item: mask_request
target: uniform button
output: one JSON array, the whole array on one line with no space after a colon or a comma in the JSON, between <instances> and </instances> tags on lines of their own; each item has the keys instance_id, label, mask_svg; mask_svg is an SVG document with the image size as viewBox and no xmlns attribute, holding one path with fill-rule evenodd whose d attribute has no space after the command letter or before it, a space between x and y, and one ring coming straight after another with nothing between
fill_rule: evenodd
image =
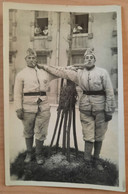
<instances>
[{"instance_id":1,"label":"uniform button","mask_svg":"<svg viewBox=\"0 0 128 194\"><path fill-rule=\"evenodd\" d=\"M45 80L43 81L45 85L48 81L46 80Z\"/></svg>"}]
</instances>

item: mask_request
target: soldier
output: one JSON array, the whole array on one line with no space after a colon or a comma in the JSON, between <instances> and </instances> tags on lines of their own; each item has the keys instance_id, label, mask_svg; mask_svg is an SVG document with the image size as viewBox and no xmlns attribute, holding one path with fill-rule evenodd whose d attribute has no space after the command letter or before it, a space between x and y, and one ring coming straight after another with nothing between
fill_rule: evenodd
<instances>
[{"instance_id":1,"label":"soldier","mask_svg":"<svg viewBox=\"0 0 128 194\"><path fill-rule=\"evenodd\" d=\"M27 55L25 58L27 65L24 69L19 72L16 77L14 91L14 99L17 116L22 121L24 128L24 136L26 141L27 153L26 157L24 161L28 164L31 160L32 158L32 154L33 138L35 134L36 150L36 160L38 164L43 164L44 160L41 154L42 154L42 149L45 138L46 139L48 127L50 116L50 107L48 101L48 99L46 93L49 87L49 81L50 81L56 77L52 76L42 69L37 68L37 57L35 51L29 48L27 51Z\"/></svg>"},{"instance_id":2,"label":"soldier","mask_svg":"<svg viewBox=\"0 0 128 194\"><path fill-rule=\"evenodd\" d=\"M51 66L43 66L43 69L52 74L62 78L68 79L74 82L82 89L83 93L80 99L79 103L80 117L82 128L83 135L83 139L85 142L85 147L84 158L87 164L90 164L92 151L92 150L94 146L94 153L93 158L96 165L99 170L103 170L103 168L101 164L99 164L99 157L101 150L103 140L108 127L108 123L112 118L112 114L114 113L115 107L115 102L113 89L110 78L108 73L105 69L95 66L96 59L94 53L92 49L88 48L85 53L84 56L84 64L79 67L71 67L67 68Z\"/></svg>"}]
</instances>

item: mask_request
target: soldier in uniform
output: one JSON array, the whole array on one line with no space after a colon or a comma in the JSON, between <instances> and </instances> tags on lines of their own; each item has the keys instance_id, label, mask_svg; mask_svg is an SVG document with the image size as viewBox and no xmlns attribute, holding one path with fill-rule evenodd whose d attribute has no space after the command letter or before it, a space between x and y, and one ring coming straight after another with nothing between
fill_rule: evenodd
<instances>
[{"instance_id":1,"label":"soldier in uniform","mask_svg":"<svg viewBox=\"0 0 128 194\"><path fill-rule=\"evenodd\" d=\"M99 170L103 170L103 168L101 164L99 164L99 157L101 150L103 140L108 127L108 123L112 118L112 114L114 113L115 107L115 101L113 89L111 81L108 73L105 69L97 67L95 64L96 60L94 53L92 49L88 48L85 53L84 56L84 64L79 67L65 67L67 68L62 67L48 66L43 65L43 69L52 74L62 78L68 79L76 83L82 90L82 95L79 101L80 118L81 122L83 135L83 139L85 142L85 147L84 158L87 163L90 164L91 158L92 150L94 147L94 153L93 158L96 165Z\"/></svg>"},{"instance_id":2,"label":"soldier in uniform","mask_svg":"<svg viewBox=\"0 0 128 194\"><path fill-rule=\"evenodd\" d=\"M26 157L24 161L27 163L31 161L32 157L32 153L33 139L35 134L36 154L36 160L38 164L43 164L44 160L41 154L42 154L42 149L45 138L46 139L48 127L50 116L50 107L48 101L48 99L46 93L49 87L49 83L53 78L54 80L55 76L53 76L48 73L42 69L37 68L37 59L36 52L33 50L29 48L27 51L27 55L25 58L27 65L24 69L19 72L16 77L14 91L14 99L17 116L22 121L24 128L24 135L27 149L27 153Z\"/></svg>"}]
</instances>

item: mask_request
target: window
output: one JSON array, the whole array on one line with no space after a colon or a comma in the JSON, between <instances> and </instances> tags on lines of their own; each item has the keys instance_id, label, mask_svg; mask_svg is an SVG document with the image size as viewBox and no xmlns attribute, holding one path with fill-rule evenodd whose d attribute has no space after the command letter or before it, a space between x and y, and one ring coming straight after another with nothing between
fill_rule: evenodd
<instances>
[{"instance_id":1,"label":"window","mask_svg":"<svg viewBox=\"0 0 128 194\"><path fill-rule=\"evenodd\" d=\"M112 55L114 55L118 53L118 51L117 47L113 47L111 48L112 52Z\"/></svg>"},{"instance_id":2,"label":"window","mask_svg":"<svg viewBox=\"0 0 128 194\"><path fill-rule=\"evenodd\" d=\"M9 10L9 36L12 36L13 34L13 24L12 26L13 20L13 10Z\"/></svg>"},{"instance_id":3,"label":"window","mask_svg":"<svg viewBox=\"0 0 128 194\"><path fill-rule=\"evenodd\" d=\"M37 59L39 64L47 64L47 56L45 55L37 55Z\"/></svg>"},{"instance_id":4,"label":"window","mask_svg":"<svg viewBox=\"0 0 128 194\"><path fill-rule=\"evenodd\" d=\"M48 62L48 58L51 57L52 50L46 50L48 51L44 50L41 50L39 51L40 50L36 51L37 55L37 59L39 64L47 64Z\"/></svg>"},{"instance_id":5,"label":"window","mask_svg":"<svg viewBox=\"0 0 128 194\"><path fill-rule=\"evenodd\" d=\"M12 55L10 51L9 54L9 63L12 63Z\"/></svg>"},{"instance_id":6,"label":"window","mask_svg":"<svg viewBox=\"0 0 128 194\"><path fill-rule=\"evenodd\" d=\"M75 15L74 18L74 23L73 34L84 33L88 33L88 23L89 15L87 14L84 14L80 15Z\"/></svg>"},{"instance_id":7,"label":"window","mask_svg":"<svg viewBox=\"0 0 128 194\"><path fill-rule=\"evenodd\" d=\"M35 24L34 35L37 36L47 36L48 34L48 12L37 12L39 11L35 12Z\"/></svg>"},{"instance_id":8,"label":"window","mask_svg":"<svg viewBox=\"0 0 128 194\"><path fill-rule=\"evenodd\" d=\"M83 64L84 63L84 59L83 55L73 55L72 58L72 63L73 65L78 64Z\"/></svg>"}]
</instances>

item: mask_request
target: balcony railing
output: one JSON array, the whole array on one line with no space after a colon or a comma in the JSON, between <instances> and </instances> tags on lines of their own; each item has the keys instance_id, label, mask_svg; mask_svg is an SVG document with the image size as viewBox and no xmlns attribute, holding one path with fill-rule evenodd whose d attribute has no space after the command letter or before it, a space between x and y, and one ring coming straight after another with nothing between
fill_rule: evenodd
<instances>
[{"instance_id":1,"label":"balcony railing","mask_svg":"<svg viewBox=\"0 0 128 194\"><path fill-rule=\"evenodd\" d=\"M78 35L73 35L72 46L72 48L76 49L77 48L87 48L88 46L88 34L76 34Z\"/></svg>"},{"instance_id":2,"label":"balcony railing","mask_svg":"<svg viewBox=\"0 0 128 194\"><path fill-rule=\"evenodd\" d=\"M48 49L48 40L47 36L38 36L40 37L35 37L34 40L34 48L36 48L36 50L40 50L44 49L42 50Z\"/></svg>"}]
</instances>

